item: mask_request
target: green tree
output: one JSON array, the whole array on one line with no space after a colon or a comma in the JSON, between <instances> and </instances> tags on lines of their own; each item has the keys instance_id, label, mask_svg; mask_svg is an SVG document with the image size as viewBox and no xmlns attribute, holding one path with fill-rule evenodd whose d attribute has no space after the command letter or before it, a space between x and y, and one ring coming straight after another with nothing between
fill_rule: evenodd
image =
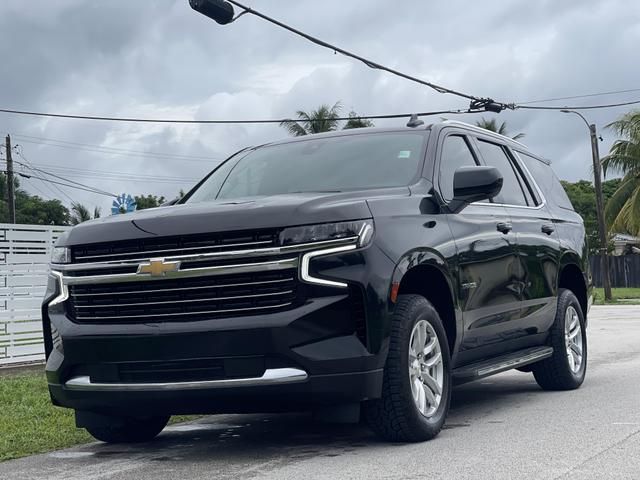
<instances>
[{"instance_id":1,"label":"green tree","mask_svg":"<svg viewBox=\"0 0 640 480\"><path fill-rule=\"evenodd\" d=\"M480 120L476 122L476 126L477 126L502 135L509 136L507 129L506 122L502 122L499 126L495 118L487 119L486 120L483 116ZM524 137L526 135L523 133L519 133L512 137L510 137L514 140L518 140Z\"/></svg>"},{"instance_id":2,"label":"green tree","mask_svg":"<svg viewBox=\"0 0 640 480\"><path fill-rule=\"evenodd\" d=\"M335 131L340 128L340 114L342 107L341 102L337 102L331 107L325 104L322 105L315 110L308 112L300 110L296 112L297 120L285 120L279 124L286 129L292 136L302 136L317 133ZM367 127L372 127L375 125L370 120L359 118L355 111L349 112L349 119L345 124L343 129L349 129Z\"/></svg>"},{"instance_id":3,"label":"green tree","mask_svg":"<svg viewBox=\"0 0 640 480\"><path fill-rule=\"evenodd\" d=\"M71 213L69 219L69 223L72 225L76 225L83 222L100 217L101 213L100 207L94 207L93 217L88 208L82 204L78 202L72 202L71 207Z\"/></svg>"},{"instance_id":4,"label":"green tree","mask_svg":"<svg viewBox=\"0 0 640 480\"><path fill-rule=\"evenodd\" d=\"M14 181L15 191L16 221L21 224L58 225L67 225L69 220L69 211L58 199L46 200L36 195L30 195L20 187L20 182L16 179ZM5 174L0 173L0 222L7 222L9 217L8 210L8 206L6 201L7 195L7 180Z\"/></svg>"},{"instance_id":5,"label":"green tree","mask_svg":"<svg viewBox=\"0 0 640 480\"><path fill-rule=\"evenodd\" d=\"M618 188L606 204L605 215L610 230L640 236L640 110L635 110L627 113L607 126L617 134L620 138L614 142L609 153L602 161L605 174L610 170L624 175Z\"/></svg>"},{"instance_id":6,"label":"green tree","mask_svg":"<svg viewBox=\"0 0 640 480\"><path fill-rule=\"evenodd\" d=\"M592 183L586 180L581 180L575 183L564 181L561 182L576 212L581 215L584 221L586 232L591 253L596 254L599 249L599 241L596 208L595 189ZM620 183L619 178L603 182L603 195L605 202L610 198L618 187Z\"/></svg>"},{"instance_id":7,"label":"green tree","mask_svg":"<svg viewBox=\"0 0 640 480\"><path fill-rule=\"evenodd\" d=\"M158 196L149 194L145 196L144 195L136 196L134 198L136 202L136 210L141 210L145 209L158 207L166 201L165 196Z\"/></svg>"},{"instance_id":8,"label":"green tree","mask_svg":"<svg viewBox=\"0 0 640 480\"><path fill-rule=\"evenodd\" d=\"M312 134L337 130L339 123L337 119L340 115L341 106L340 102L337 102L331 107L325 104L321 105L318 109L308 112L300 110L296 112L297 120L284 120L280 125L288 130L289 133L294 136L303 136L308 134Z\"/></svg>"},{"instance_id":9,"label":"green tree","mask_svg":"<svg viewBox=\"0 0 640 480\"><path fill-rule=\"evenodd\" d=\"M371 120L367 119L358 118L358 114L354 111L349 112L349 119L344 126L343 130L349 129L362 128L373 127L374 123Z\"/></svg>"}]
</instances>

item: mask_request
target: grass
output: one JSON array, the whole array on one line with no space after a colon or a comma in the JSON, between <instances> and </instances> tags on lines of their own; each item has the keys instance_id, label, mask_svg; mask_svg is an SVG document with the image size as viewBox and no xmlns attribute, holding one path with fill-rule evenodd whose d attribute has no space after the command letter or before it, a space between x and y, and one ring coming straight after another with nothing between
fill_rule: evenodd
<instances>
[{"instance_id":1,"label":"grass","mask_svg":"<svg viewBox=\"0 0 640 480\"><path fill-rule=\"evenodd\" d=\"M0 462L29 455L65 448L94 440L85 430L76 428L73 410L52 406L44 373L31 371L0 375ZM197 418L193 416L175 416L170 423L185 421Z\"/></svg>"},{"instance_id":2,"label":"grass","mask_svg":"<svg viewBox=\"0 0 640 480\"><path fill-rule=\"evenodd\" d=\"M633 305L640 304L640 288L612 288L612 301L608 302L605 302L604 295L604 290L601 288L594 288L594 304L629 304Z\"/></svg>"}]
</instances>

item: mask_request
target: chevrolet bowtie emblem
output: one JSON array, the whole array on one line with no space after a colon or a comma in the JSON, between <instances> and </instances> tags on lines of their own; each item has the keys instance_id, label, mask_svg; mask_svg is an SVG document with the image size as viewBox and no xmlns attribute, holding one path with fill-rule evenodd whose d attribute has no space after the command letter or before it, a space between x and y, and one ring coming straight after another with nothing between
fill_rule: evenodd
<instances>
[{"instance_id":1,"label":"chevrolet bowtie emblem","mask_svg":"<svg viewBox=\"0 0 640 480\"><path fill-rule=\"evenodd\" d=\"M166 261L161 258L156 259L152 259L147 263L141 263L137 270L137 274L148 274L152 276L163 276L170 272L175 272L179 270L180 265L181 261Z\"/></svg>"}]
</instances>

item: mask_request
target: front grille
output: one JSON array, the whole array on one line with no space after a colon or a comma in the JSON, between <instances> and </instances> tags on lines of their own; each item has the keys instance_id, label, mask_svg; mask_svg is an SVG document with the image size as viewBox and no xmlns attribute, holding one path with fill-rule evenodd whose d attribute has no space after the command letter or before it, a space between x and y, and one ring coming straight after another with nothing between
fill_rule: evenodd
<instances>
[{"instance_id":1,"label":"front grille","mask_svg":"<svg viewBox=\"0 0 640 480\"><path fill-rule=\"evenodd\" d=\"M164 280L69 286L70 299L67 303L67 312L71 319L79 323L139 323L198 320L243 315L255 315L280 311L295 307L302 301L295 268L275 271L260 271L248 274L234 274Z\"/></svg>"},{"instance_id":2,"label":"front grille","mask_svg":"<svg viewBox=\"0 0 640 480\"><path fill-rule=\"evenodd\" d=\"M277 245L279 230L273 229L263 230L201 234L154 238L150 238L112 242L98 243L72 247L72 258L74 263L84 263L110 261L143 259L151 257L167 257L252 249L273 247Z\"/></svg>"}]
</instances>

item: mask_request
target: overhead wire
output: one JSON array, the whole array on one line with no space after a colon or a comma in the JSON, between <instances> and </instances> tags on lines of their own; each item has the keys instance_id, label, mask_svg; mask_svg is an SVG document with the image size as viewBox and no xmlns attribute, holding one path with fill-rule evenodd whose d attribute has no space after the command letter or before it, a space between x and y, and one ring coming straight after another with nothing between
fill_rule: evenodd
<instances>
[{"instance_id":1,"label":"overhead wire","mask_svg":"<svg viewBox=\"0 0 640 480\"><path fill-rule=\"evenodd\" d=\"M63 180L69 183L74 184L94 192L109 196L116 197L117 195L102 189L71 180L56 174L47 171L36 167L31 166L25 163L15 161L17 162L14 162L29 169L33 171L41 173L58 179ZM24 157L21 153L17 153L21 158L26 161ZM59 184L59 182L51 182L55 183Z\"/></svg>"},{"instance_id":2,"label":"overhead wire","mask_svg":"<svg viewBox=\"0 0 640 480\"><path fill-rule=\"evenodd\" d=\"M223 120L196 120L123 117L100 116L92 115L67 114L19 110L0 108L0 113L6 113L20 115L70 119L141 123L162 123L185 124L280 124L285 122L298 121L290 118L274 119L245 119ZM349 117L339 117L332 119L337 121L360 120L369 119L373 120L380 119L386 119L409 118L414 115L420 117L449 114L474 113L465 109L452 109L446 110L415 113L386 114L382 115L360 115ZM312 120L308 121L324 121L324 119Z\"/></svg>"},{"instance_id":3,"label":"overhead wire","mask_svg":"<svg viewBox=\"0 0 640 480\"><path fill-rule=\"evenodd\" d=\"M230 3L244 10L243 14L248 13L256 16L307 40L315 44L331 50L335 53L339 53L353 59L358 60L370 68L380 70L405 79L431 88L440 93L450 94L470 100L481 100L481 98L476 96L436 84L432 82L426 81L378 63L315 37L264 14L235 0L226 0Z\"/></svg>"},{"instance_id":4,"label":"overhead wire","mask_svg":"<svg viewBox=\"0 0 640 480\"><path fill-rule=\"evenodd\" d=\"M11 135L23 143L27 143L88 151L93 152L132 156L159 158L176 159L191 161L202 161L206 162L213 161L218 161L221 159L212 157L179 154L175 154L147 151L135 150L92 144L88 144L27 135L18 134Z\"/></svg>"},{"instance_id":5,"label":"overhead wire","mask_svg":"<svg viewBox=\"0 0 640 480\"><path fill-rule=\"evenodd\" d=\"M99 191L89 188L84 188L79 186L71 185L65 183L59 182L53 180L40 177L34 174L30 175L22 172L16 172L16 174L22 177L27 178L36 178L43 181L58 185L61 185L69 188L73 188L86 191L111 197L117 197L116 195Z\"/></svg>"},{"instance_id":6,"label":"overhead wire","mask_svg":"<svg viewBox=\"0 0 640 480\"><path fill-rule=\"evenodd\" d=\"M542 106L520 105L515 105L515 109L545 110L585 110L596 109L611 108L615 107L632 105L636 104L640 104L640 100L636 100L632 101L618 103L598 105L584 106Z\"/></svg>"},{"instance_id":7,"label":"overhead wire","mask_svg":"<svg viewBox=\"0 0 640 480\"><path fill-rule=\"evenodd\" d=\"M174 183L195 182L200 180L200 178L175 177L173 176L152 176L144 174L125 173L109 172L101 170L94 170L78 168L66 167L55 165L43 165L39 163L32 163L32 165L40 167L46 167L48 171L53 171L57 173L64 173L65 175L82 178L95 178L97 174L102 179L125 180L142 180L150 182L165 183Z\"/></svg>"},{"instance_id":8,"label":"overhead wire","mask_svg":"<svg viewBox=\"0 0 640 480\"><path fill-rule=\"evenodd\" d=\"M537 103L544 103L552 101L566 100L570 100L582 98L589 98L593 97L613 95L627 93L636 92L640 91L640 88L633 88L635 89L618 90L603 92L592 93L588 94L559 97L543 99L531 100L528 101L514 102L518 105L525 105Z\"/></svg>"},{"instance_id":9,"label":"overhead wire","mask_svg":"<svg viewBox=\"0 0 640 480\"><path fill-rule=\"evenodd\" d=\"M55 196L57 196L56 191L63 195L65 197L72 203L74 202L74 199L64 191L57 185L49 185L43 181L43 185L49 189ZM17 145L13 148L19 156L28 164L27 167L32 169L31 163L23 154L21 146ZM23 167L25 165L20 162L15 162Z\"/></svg>"}]
</instances>

